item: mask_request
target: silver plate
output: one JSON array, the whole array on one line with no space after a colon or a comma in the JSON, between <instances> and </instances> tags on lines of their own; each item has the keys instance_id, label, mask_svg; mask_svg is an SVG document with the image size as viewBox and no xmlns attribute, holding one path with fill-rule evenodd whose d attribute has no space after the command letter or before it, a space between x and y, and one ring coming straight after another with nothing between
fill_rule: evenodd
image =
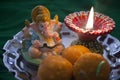
<instances>
[{"instance_id":1,"label":"silver plate","mask_svg":"<svg viewBox=\"0 0 120 80\"><path fill-rule=\"evenodd\" d=\"M13 39L7 41L3 48L6 51L3 54L3 60L4 64L10 72L14 72L15 74L15 78L19 80L36 80L36 78L37 70L35 70L30 67L26 66L26 64L25 64L21 55L21 53L22 43L21 45L23 38L23 32L21 31L19 32L14 36L13 35ZM108 35L103 37L101 36L100 36L97 38L98 42L102 44L104 48L103 52L103 56L106 58L110 65L112 69L111 73L110 74L110 80L120 80L120 41L114 37L109 34ZM63 28L61 32L62 37L62 41L65 47L66 47L70 46L71 42L78 39L78 37L76 33L75 33L63 26ZM63 34L65 33L70 33L68 34Z\"/></svg>"}]
</instances>

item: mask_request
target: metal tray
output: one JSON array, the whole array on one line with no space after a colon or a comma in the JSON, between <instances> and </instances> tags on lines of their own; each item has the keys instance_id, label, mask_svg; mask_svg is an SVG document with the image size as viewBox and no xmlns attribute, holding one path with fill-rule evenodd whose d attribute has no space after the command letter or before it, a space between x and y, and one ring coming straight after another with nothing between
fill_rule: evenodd
<instances>
[{"instance_id":1,"label":"metal tray","mask_svg":"<svg viewBox=\"0 0 120 80\"><path fill-rule=\"evenodd\" d=\"M3 49L6 51L3 54L3 61L6 68L7 66L7 68L10 72L14 72L15 74L15 78L19 80L36 80L36 78L37 70L32 69L34 68L29 67L25 64L22 55L21 57L21 53L22 43L21 45L23 38L23 32L22 31L18 32L15 36L14 34L13 39L7 41L4 46ZM104 48L103 52L103 56L106 58L110 65L112 69L112 70L110 74L110 80L120 80L120 41L111 35L109 34L107 35L103 37L104 36L99 36L97 39L98 42L101 43L101 44ZM64 26L61 32L62 38L62 42L66 48L67 47L70 46L71 42L78 39L78 38L77 34L68 29Z\"/></svg>"}]
</instances>

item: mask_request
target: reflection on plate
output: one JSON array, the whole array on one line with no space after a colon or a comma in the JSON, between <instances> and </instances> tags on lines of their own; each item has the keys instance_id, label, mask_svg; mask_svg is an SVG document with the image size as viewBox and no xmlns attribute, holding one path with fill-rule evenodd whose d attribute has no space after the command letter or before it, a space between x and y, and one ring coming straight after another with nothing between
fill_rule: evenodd
<instances>
[{"instance_id":1,"label":"reflection on plate","mask_svg":"<svg viewBox=\"0 0 120 80\"><path fill-rule=\"evenodd\" d=\"M5 51L5 53L3 55L3 60L4 64L10 72L14 72L15 74L15 78L17 78L19 80L36 80L36 78L37 70L34 70L34 68L28 67L23 60L24 60L22 56L21 57L21 52L22 44L21 44L23 39L23 35L22 31L18 32L13 38L13 39L7 41L3 48ZM101 43L104 48L103 52L103 56L106 58L110 65L112 69L110 76L110 80L120 80L120 41L114 37L109 34L108 35L103 37L104 36L99 36L97 39L99 43ZM72 40L73 41L77 39L78 39L78 37L75 33L64 27L63 28L61 32L62 37L62 41L66 48L67 47L71 44Z\"/></svg>"}]
</instances>

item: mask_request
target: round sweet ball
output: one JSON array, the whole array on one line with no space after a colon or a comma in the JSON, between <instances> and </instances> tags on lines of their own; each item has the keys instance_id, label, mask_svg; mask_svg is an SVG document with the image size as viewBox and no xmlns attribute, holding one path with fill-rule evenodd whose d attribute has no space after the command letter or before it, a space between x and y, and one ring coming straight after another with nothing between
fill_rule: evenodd
<instances>
[{"instance_id":1,"label":"round sweet ball","mask_svg":"<svg viewBox=\"0 0 120 80\"><path fill-rule=\"evenodd\" d=\"M37 74L38 80L71 80L73 68L72 64L67 60L61 56L57 55L49 55L51 56L47 56L42 62L38 69L38 73Z\"/></svg>"},{"instance_id":2,"label":"round sweet ball","mask_svg":"<svg viewBox=\"0 0 120 80\"><path fill-rule=\"evenodd\" d=\"M84 54L87 54L91 52L87 47L80 45L73 45L71 46L70 46L65 49L64 50L62 54L62 56L72 63L73 65L79 57Z\"/></svg>"},{"instance_id":3,"label":"round sweet ball","mask_svg":"<svg viewBox=\"0 0 120 80\"><path fill-rule=\"evenodd\" d=\"M87 54L80 56L80 57L75 63L73 67L73 73L75 80L109 80L110 69L110 65L108 63L104 58L102 55L94 53L90 53L92 54Z\"/></svg>"}]
</instances>

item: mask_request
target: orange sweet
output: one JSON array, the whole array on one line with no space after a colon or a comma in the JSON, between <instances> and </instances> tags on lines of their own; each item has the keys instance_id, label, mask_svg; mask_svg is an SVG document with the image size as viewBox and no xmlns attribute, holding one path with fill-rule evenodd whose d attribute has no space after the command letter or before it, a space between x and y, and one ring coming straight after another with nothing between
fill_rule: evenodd
<instances>
[{"instance_id":1,"label":"orange sweet","mask_svg":"<svg viewBox=\"0 0 120 80\"><path fill-rule=\"evenodd\" d=\"M61 56L55 55L50 55L52 56L47 56L42 62L38 69L38 73L37 74L38 80L71 80L73 70L72 66L73 67L71 63L66 59Z\"/></svg>"},{"instance_id":2,"label":"orange sweet","mask_svg":"<svg viewBox=\"0 0 120 80\"><path fill-rule=\"evenodd\" d=\"M90 53L92 54L87 54L80 56L78 60L77 60L73 66L73 73L75 80L109 80L110 69L110 65L108 63L104 58L102 55L94 53Z\"/></svg>"},{"instance_id":3,"label":"orange sweet","mask_svg":"<svg viewBox=\"0 0 120 80\"><path fill-rule=\"evenodd\" d=\"M86 54L91 52L87 47L80 45L73 45L71 46L70 46L65 49L64 50L62 54L62 56L72 63L73 65L75 62L81 55Z\"/></svg>"}]
</instances>

